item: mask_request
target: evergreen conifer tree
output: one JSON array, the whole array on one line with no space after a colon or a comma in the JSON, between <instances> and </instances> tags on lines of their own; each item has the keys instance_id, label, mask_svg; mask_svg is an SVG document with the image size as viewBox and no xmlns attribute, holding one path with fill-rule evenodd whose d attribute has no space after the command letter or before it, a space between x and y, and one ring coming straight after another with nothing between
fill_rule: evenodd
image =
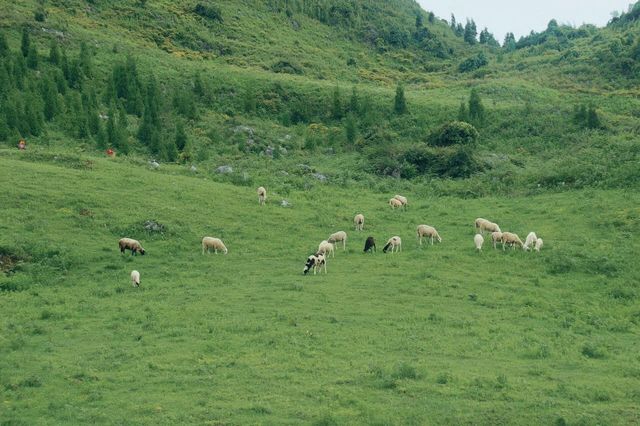
<instances>
[{"instance_id":1,"label":"evergreen conifer tree","mask_svg":"<svg viewBox=\"0 0 640 426\"><path fill-rule=\"evenodd\" d=\"M55 84L51 78L47 76L41 82L41 90L42 98L44 105L44 117L47 121L51 121L57 113L59 109L58 102L58 96L57 89Z\"/></svg>"},{"instance_id":2,"label":"evergreen conifer tree","mask_svg":"<svg viewBox=\"0 0 640 426\"><path fill-rule=\"evenodd\" d=\"M463 101L462 100L458 113L458 118L457 116L458 121L465 122L469 122L469 114L466 105L467 104Z\"/></svg>"},{"instance_id":3,"label":"evergreen conifer tree","mask_svg":"<svg viewBox=\"0 0 640 426\"><path fill-rule=\"evenodd\" d=\"M476 38L477 36L477 30L475 22L472 20L467 20L467 22L464 28L464 39L467 43L472 45L476 44L477 40Z\"/></svg>"},{"instance_id":4,"label":"evergreen conifer tree","mask_svg":"<svg viewBox=\"0 0 640 426\"><path fill-rule=\"evenodd\" d=\"M357 136L357 126L355 118L353 113L349 113L346 117L345 122L345 133L346 139L349 145L352 146L355 144Z\"/></svg>"},{"instance_id":5,"label":"evergreen conifer tree","mask_svg":"<svg viewBox=\"0 0 640 426\"><path fill-rule=\"evenodd\" d=\"M332 118L336 120L340 120L343 116L342 105L340 97L340 90L338 86L336 86L333 93L331 114Z\"/></svg>"},{"instance_id":6,"label":"evergreen conifer tree","mask_svg":"<svg viewBox=\"0 0 640 426\"><path fill-rule=\"evenodd\" d=\"M588 107L586 125L589 129L597 129L601 127L601 123L595 107L595 106L592 105Z\"/></svg>"},{"instance_id":7,"label":"evergreen conifer tree","mask_svg":"<svg viewBox=\"0 0 640 426\"><path fill-rule=\"evenodd\" d=\"M21 50L22 56L26 58L28 56L30 48L30 39L29 28L25 25L24 27L23 25L21 44Z\"/></svg>"},{"instance_id":8,"label":"evergreen conifer tree","mask_svg":"<svg viewBox=\"0 0 640 426\"><path fill-rule=\"evenodd\" d=\"M182 121L178 121L177 126L176 124L175 144L178 150L182 152L185 148L187 144L187 136Z\"/></svg>"},{"instance_id":9,"label":"evergreen conifer tree","mask_svg":"<svg viewBox=\"0 0 640 426\"><path fill-rule=\"evenodd\" d=\"M472 122L476 125L482 124L484 122L485 114L485 110L480 97L475 87L471 92L469 100L469 117Z\"/></svg>"},{"instance_id":10,"label":"evergreen conifer tree","mask_svg":"<svg viewBox=\"0 0 640 426\"><path fill-rule=\"evenodd\" d=\"M403 114L407 112L407 108L403 85L399 83L396 89L396 94L394 104L394 112L397 114Z\"/></svg>"},{"instance_id":11,"label":"evergreen conifer tree","mask_svg":"<svg viewBox=\"0 0 640 426\"><path fill-rule=\"evenodd\" d=\"M37 69L39 60L37 51L35 46L32 45L29 50L26 60L27 66L32 69Z\"/></svg>"},{"instance_id":12,"label":"evergreen conifer tree","mask_svg":"<svg viewBox=\"0 0 640 426\"><path fill-rule=\"evenodd\" d=\"M4 32L0 32L0 57L5 57L9 55L10 51L6 36Z\"/></svg>"},{"instance_id":13,"label":"evergreen conifer tree","mask_svg":"<svg viewBox=\"0 0 640 426\"><path fill-rule=\"evenodd\" d=\"M59 47L57 42L54 38L54 40L52 40L50 45L49 60L50 63L57 66L60 65L61 61L61 55Z\"/></svg>"},{"instance_id":14,"label":"evergreen conifer tree","mask_svg":"<svg viewBox=\"0 0 640 426\"><path fill-rule=\"evenodd\" d=\"M359 100L356 88L357 87L353 86L351 96L349 102L349 111L353 114L358 114L359 110Z\"/></svg>"},{"instance_id":15,"label":"evergreen conifer tree","mask_svg":"<svg viewBox=\"0 0 640 426\"><path fill-rule=\"evenodd\" d=\"M82 72L83 76L87 78L92 78L92 57L87 44L83 41L80 47L80 52L78 62L79 67Z\"/></svg>"}]
</instances>

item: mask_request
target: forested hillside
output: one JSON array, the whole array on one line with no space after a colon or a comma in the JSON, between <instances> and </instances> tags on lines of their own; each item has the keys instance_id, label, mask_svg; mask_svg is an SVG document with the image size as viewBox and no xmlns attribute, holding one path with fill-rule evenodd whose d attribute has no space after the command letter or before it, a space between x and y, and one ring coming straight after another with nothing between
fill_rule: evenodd
<instances>
[{"instance_id":1,"label":"forested hillside","mask_svg":"<svg viewBox=\"0 0 640 426\"><path fill-rule=\"evenodd\" d=\"M638 179L630 165L638 156L632 140L638 133L640 110L638 96L639 44L638 3L602 29L589 26L574 28L551 21L545 31L515 40L510 33L501 47L487 28L478 33L475 23L440 19L410 0L360 2L334 1L146 1L69 0L15 3L2 11L0 40L2 112L0 116L0 139L13 147L19 138L28 138L31 146L70 146L97 152L112 146L119 154L151 156L161 161L188 163L235 163L257 156L278 159L326 155L351 163L356 174L389 176L413 179L472 178L480 188L491 184L493 191L555 186L562 182L580 186L619 186ZM611 157L623 163L614 169Z\"/></svg>"}]
</instances>

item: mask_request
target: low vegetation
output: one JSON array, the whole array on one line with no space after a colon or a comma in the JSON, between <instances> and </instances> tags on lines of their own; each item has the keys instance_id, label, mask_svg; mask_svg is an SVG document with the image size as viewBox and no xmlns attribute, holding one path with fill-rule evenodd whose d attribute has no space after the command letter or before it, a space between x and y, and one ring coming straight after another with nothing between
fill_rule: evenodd
<instances>
[{"instance_id":1,"label":"low vegetation","mask_svg":"<svg viewBox=\"0 0 640 426\"><path fill-rule=\"evenodd\" d=\"M605 28L566 26L551 20L546 31L498 43L488 29L439 18L409 0L350 2L338 0L196 1L31 0L7 4L0 15L0 202L0 310L0 424L67 423L302 423L325 424L427 423L628 424L638 419L638 274L633 266L637 252L640 106L638 87L638 3L614 17ZM532 231L545 240L541 253L493 249L487 236L482 252L475 251L473 219L483 216L522 236ZM302 276L304 261L331 232L348 231L347 251L328 259L327 275ZM436 226L443 243L419 246L415 232L421 222ZM207 234L223 239L229 254L202 256L201 240ZM122 236L140 240L146 256L121 255L117 243ZM381 254L383 244L395 234L403 239L401 254ZM388 199L399 192L411 200L406 211L390 209ZM361 253L367 236L375 236L379 253ZM365 232L351 231L356 212L366 216ZM268 188L266 205L258 206L256 187ZM141 288L132 287L130 272L141 272Z\"/></svg>"}]
</instances>

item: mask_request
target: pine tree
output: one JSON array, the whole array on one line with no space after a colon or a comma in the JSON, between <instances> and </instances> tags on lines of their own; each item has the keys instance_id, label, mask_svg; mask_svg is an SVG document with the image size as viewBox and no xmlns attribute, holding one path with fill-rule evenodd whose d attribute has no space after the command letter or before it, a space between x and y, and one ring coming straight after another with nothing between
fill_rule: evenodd
<instances>
[{"instance_id":1,"label":"pine tree","mask_svg":"<svg viewBox=\"0 0 640 426\"><path fill-rule=\"evenodd\" d=\"M106 149L108 145L108 142L106 132L103 125L100 123L95 139L97 148L103 150L101 149Z\"/></svg>"},{"instance_id":2,"label":"pine tree","mask_svg":"<svg viewBox=\"0 0 640 426\"><path fill-rule=\"evenodd\" d=\"M456 32L457 25L455 15L453 14L451 14L451 19L450 26L452 30L452 31Z\"/></svg>"},{"instance_id":3,"label":"pine tree","mask_svg":"<svg viewBox=\"0 0 640 426\"><path fill-rule=\"evenodd\" d=\"M477 36L477 30L475 22L472 20L467 20L467 22L464 29L464 39L467 43L472 45L476 44L477 40L476 38Z\"/></svg>"},{"instance_id":4,"label":"pine tree","mask_svg":"<svg viewBox=\"0 0 640 426\"><path fill-rule=\"evenodd\" d=\"M25 25L24 27L23 25L21 44L21 50L22 56L26 58L28 56L30 48L30 36L28 27Z\"/></svg>"},{"instance_id":5,"label":"pine tree","mask_svg":"<svg viewBox=\"0 0 640 426\"><path fill-rule=\"evenodd\" d=\"M5 118L0 111L0 141L8 141L10 137L11 131L11 130L8 126Z\"/></svg>"},{"instance_id":6,"label":"pine tree","mask_svg":"<svg viewBox=\"0 0 640 426\"><path fill-rule=\"evenodd\" d=\"M168 139L165 143L162 149L162 157L165 161L174 162L178 159L178 150L176 146L175 140Z\"/></svg>"},{"instance_id":7,"label":"pine tree","mask_svg":"<svg viewBox=\"0 0 640 426\"><path fill-rule=\"evenodd\" d=\"M503 44L503 48L508 52L515 51L516 49L516 44L515 37L513 33L510 32L505 35L505 39Z\"/></svg>"},{"instance_id":8,"label":"pine tree","mask_svg":"<svg viewBox=\"0 0 640 426\"><path fill-rule=\"evenodd\" d=\"M340 90L338 86L336 86L333 93L332 103L331 116L334 120L340 120L343 115L342 106L340 96Z\"/></svg>"},{"instance_id":9,"label":"pine tree","mask_svg":"<svg viewBox=\"0 0 640 426\"><path fill-rule=\"evenodd\" d=\"M10 51L6 36L4 32L0 32L0 57L5 57L9 55Z\"/></svg>"},{"instance_id":10,"label":"pine tree","mask_svg":"<svg viewBox=\"0 0 640 426\"><path fill-rule=\"evenodd\" d=\"M349 102L349 111L353 114L358 114L360 108L359 104L360 104L356 88L357 87L353 86L351 96Z\"/></svg>"},{"instance_id":11,"label":"pine tree","mask_svg":"<svg viewBox=\"0 0 640 426\"><path fill-rule=\"evenodd\" d=\"M257 104L255 96L252 89L250 88L245 91L243 98L243 103L244 111L249 114L251 114L255 113L257 108Z\"/></svg>"},{"instance_id":12,"label":"pine tree","mask_svg":"<svg viewBox=\"0 0 640 426\"><path fill-rule=\"evenodd\" d=\"M43 113L44 111L44 117L47 121L51 121L58 112L59 111L58 94L57 89L54 82L47 75L41 82L41 93L44 106Z\"/></svg>"},{"instance_id":13,"label":"pine tree","mask_svg":"<svg viewBox=\"0 0 640 426\"><path fill-rule=\"evenodd\" d=\"M4 99L7 94L8 94L12 87L13 82L8 71L3 62L0 62L0 99Z\"/></svg>"},{"instance_id":14,"label":"pine tree","mask_svg":"<svg viewBox=\"0 0 640 426\"><path fill-rule=\"evenodd\" d=\"M29 50L28 55L26 59L27 66L32 69L37 69L39 60L38 59L38 54L35 46L31 46Z\"/></svg>"},{"instance_id":15,"label":"pine tree","mask_svg":"<svg viewBox=\"0 0 640 426\"><path fill-rule=\"evenodd\" d=\"M23 120L22 105L20 101L21 97L19 92L14 92L8 96L2 110L7 126L11 130L17 130Z\"/></svg>"},{"instance_id":16,"label":"pine tree","mask_svg":"<svg viewBox=\"0 0 640 426\"><path fill-rule=\"evenodd\" d=\"M68 75L67 79L69 86L76 89L80 89L83 81L83 74L79 60L73 60L68 69Z\"/></svg>"},{"instance_id":17,"label":"pine tree","mask_svg":"<svg viewBox=\"0 0 640 426\"><path fill-rule=\"evenodd\" d=\"M193 86L193 90L194 94L200 98L204 98L206 93L203 81L202 80L200 73L196 73L194 77Z\"/></svg>"},{"instance_id":18,"label":"pine tree","mask_svg":"<svg viewBox=\"0 0 640 426\"><path fill-rule=\"evenodd\" d=\"M587 108L585 104L581 104L581 105L575 107L574 110L574 122L579 125L581 125L581 126L586 124L588 115Z\"/></svg>"},{"instance_id":19,"label":"pine tree","mask_svg":"<svg viewBox=\"0 0 640 426\"><path fill-rule=\"evenodd\" d=\"M118 143L118 138L116 122L116 113L114 103L112 102L109 107L108 112L108 116L106 124L106 132L108 145L112 147L117 147Z\"/></svg>"},{"instance_id":20,"label":"pine tree","mask_svg":"<svg viewBox=\"0 0 640 426\"><path fill-rule=\"evenodd\" d=\"M50 63L57 66L60 65L61 61L61 55L59 47L57 42L54 38L54 40L52 40L50 45L49 60Z\"/></svg>"},{"instance_id":21,"label":"pine tree","mask_svg":"<svg viewBox=\"0 0 640 426\"><path fill-rule=\"evenodd\" d=\"M406 101L402 84L398 84L396 89L396 93L394 105L394 112L397 114L403 114L407 112L407 108Z\"/></svg>"},{"instance_id":22,"label":"pine tree","mask_svg":"<svg viewBox=\"0 0 640 426\"><path fill-rule=\"evenodd\" d=\"M159 102L155 78L152 74L148 81L144 106L144 110L138 132L138 139L155 155L160 154L161 148L160 129L159 106Z\"/></svg>"},{"instance_id":23,"label":"pine tree","mask_svg":"<svg viewBox=\"0 0 640 426\"><path fill-rule=\"evenodd\" d=\"M27 72L27 68L25 58L19 53L17 53L14 58L13 65L13 72L15 85L19 90L24 88L25 79Z\"/></svg>"},{"instance_id":24,"label":"pine tree","mask_svg":"<svg viewBox=\"0 0 640 426\"><path fill-rule=\"evenodd\" d=\"M28 128L28 132L32 135L36 136L40 135L43 129L44 125L44 119L42 111L42 106L40 100L30 92L26 97L24 117Z\"/></svg>"},{"instance_id":25,"label":"pine tree","mask_svg":"<svg viewBox=\"0 0 640 426\"><path fill-rule=\"evenodd\" d=\"M184 124L180 121L179 120L176 126L175 140L175 144L178 150L182 152L185 148L187 144L187 136L184 128Z\"/></svg>"},{"instance_id":26,"label":"pine tree","mask_svg":"<svg viewBox=\"0 0 640 426\"><path fill-rule=\"evenodd\" d=\"M91 53L86 43L83 41L80 47L80 52L78 61L78 65L84 77L88 78L92 78L92 62Z\"/></svg>"},{"instance_id":27,"label":"pine tree","mask_svg":"<svg viewBox=\"0 0 640 426\"><path fill-rule=\"evenodd\" d=\"M470 122L469 115L466 104L464 101L462 101L458 112L458 118L457 116L458 121L465 122Z\"/></svg>"},{"instance_id":28,"label":"pine tree","mask_svg":"<svg viewBox=\"0 0 640 426\"><path fill-rule=\"evenodd\" d=\"M588 107L586 125L588 129L597 129L601 127L601 123L595 107L595 106L592 105Z\"/></svg>"},{"instance_id":29,"label":"pine tree","mask_svg":"<svg viewBox=\"0 0 640 426\"><path fill-rule=\"evenodd\" d=\"M60 67L63 73L65 80L69 81L70 70L68 58L66 52L67 51L63 49L62 51L62 55L60 65Z\"/></svg>"},{"instance_id":30,"label":"pine tree","mask_svg":"<svg viewBox=\"0 0 640 426\"><path fill-rule=\"evenodd\" d=\"M469 117L472 122L476 125L484 123L485 114L485 110L480 97L475 87L471 92L469 100Z\"/></svg>"},{"instance_id":31,"label":"pine tree","mask_svg":"<svg viewBox=\"0 0 640 426\"><path fill-rule=\"evenodd\" d=\"M355 118L353 113L349 113L346 118L345 123L345 136L347 141L349 145L354 145L356 141L357 135L357 126Z\"/></svg>"}]
</instances>

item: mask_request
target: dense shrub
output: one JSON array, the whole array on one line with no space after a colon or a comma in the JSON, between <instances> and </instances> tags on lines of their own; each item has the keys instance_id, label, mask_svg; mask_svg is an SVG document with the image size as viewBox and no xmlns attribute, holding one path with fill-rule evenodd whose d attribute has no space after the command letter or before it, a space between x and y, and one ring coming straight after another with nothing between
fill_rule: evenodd
<instances>
[{"instance_id":1,"label":"dense shrub","mask_svg":"<svg viewBox=\"0 0 640 426\"><path fill-rule=\"evenodd\" d=\"M304 74L302 67L295 63L291 61L281 60L271 65L271 71L278 73L295 74L300 75Z\"/></svg>"},{"instance_id":2,"label":"dense shrub","mask_svg":"<svg viewBox=\"0 0 640 426\"><path fill-rule=\"evenodd\" d=\"M223 20L221 10L217 6L206 4L198 3L194 8L194 12L200 16L213 20L220 22L224 21Z\"/></svg>"},{"instance_id":3,"label":"dense shrub","mask_svg":"<svg viewBox=\"0 0 640 426\"><path fill-rule=\"evenodd\" d=\"M437 146L451 146L455 145L474 146L478 140L479 134L473 125L465 122L453 121L445 124L431 133L428 138L428 142L432 145Z\"/></svg>"},{"instance_id":4,"label":"dense shrub","mask_svg":"<svg viewBox=\"0 0 640 426\"><path fill-rule=\"evenodd\" d=\"M476 70L488 64L488 61L485 54L481 51L480 53L461 62L458 68L460 72L468 72Z\"/></svg>"}]
</instances>

